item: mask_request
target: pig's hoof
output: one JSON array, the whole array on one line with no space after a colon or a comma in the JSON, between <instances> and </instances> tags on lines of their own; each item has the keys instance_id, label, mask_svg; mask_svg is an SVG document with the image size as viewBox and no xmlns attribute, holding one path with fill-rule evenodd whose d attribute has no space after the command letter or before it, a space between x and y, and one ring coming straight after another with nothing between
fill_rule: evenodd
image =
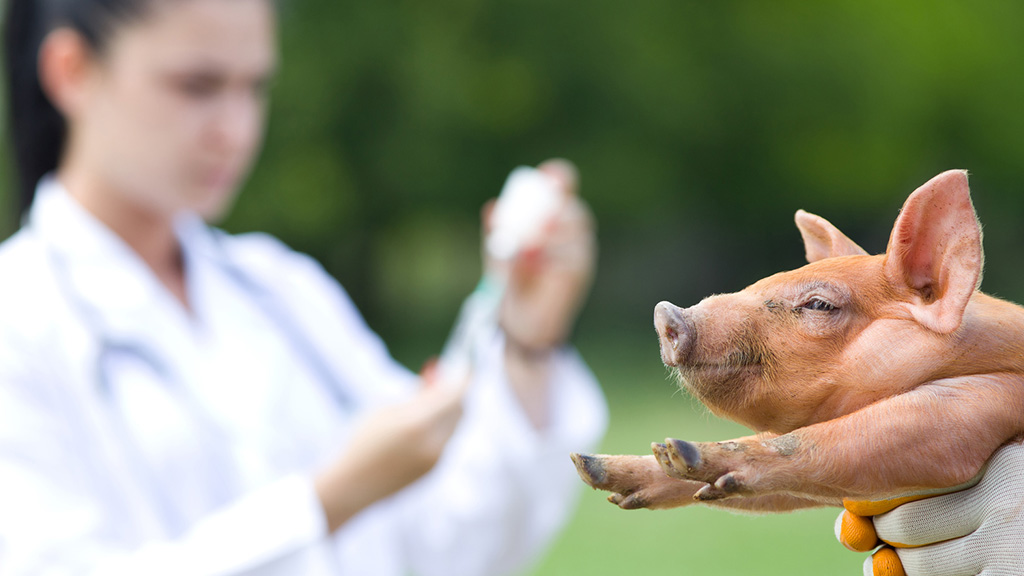
<instances>
[{"instance_id":1,"label":"pig's hoof","mask_svg":"<svg viewBox=\"0 0 1024 576\"><path fill-rule=\"evenodd\" d=\"M702 460L699 449L694 444L676 439L666 439L666 443L672 452L682 459L688 469L697 469L701 466Z\"/></svg>"},{"instance_id":2,"label":"pig's hoof","mask_svg":"<svg viewBox=\"0 0 1024 576\"><path fill-rule=\"evenodd\" d=\"M593 488L602 488L607 479L607 473L603 464L603 459L599 456L575 453L570 455L579 475L584 482Z\"/></svg>"},{"instance_id":3,"label":"pig's hoof","mask_svg":"<svg viewBox=\"0 0 1024 576\"><path fill-rule=\"evenodd\" d=\"M661 466L654 456L572 454L571 457L581 478L593 488L610 492L607 500L620 508L630 510L644 508L654 509L678 507L693 504L693 495L700 486L690 482L683 482L666 476Z\"/></svg>"},{"instance_id":4,"label":"pig's hoof","mask_svg":"<svg viewBox=\"0 0 1024 576\"><path fill-rule=\"evenodd\" d=\"M659 443L652 443L651 447L657 461L663 472L668 476L677 479L683 479L684 477L681 473L677 471L670 456L668 448L665 444Z\"/></svg>"},{"instance_id":5,"label":"pig's hoof","mask_svg":"<svg viewBox=\"0 0 1024 576\"><path fill-rule=\"evenodd\" d=\"M625 494L616 493L609 496L608 501L622 509L627 510L631 510L647 508L649 504L645 496L638 491L637 493Z\"/></svg>"},{"instance_id":6,"label":"pig's hoof","mask_svg":"<svg viewBox=\"0 0 1024 576\"><path fill-rule=\"evenodd\" d=\"M713 501L727 498L738 495L746 491L746 487L736 473L727 473L716 480L713 484L709 484L703 487L694 494L694 499L700 501Z\"/></svg>"},{"instance_id":7,"label":"pig's hoof","mask_svg":"<svg viewBox=\"0 0 1024 576\"><path fill-rule=\"evenodd\" d=\"M671 477L681 479L693 479L700 480L696 473L701 469L703 462L699 448L691 443L676 439L668 438L664 444L654 443L651 448L664 472Z\"/></svg>"}]
</instances>

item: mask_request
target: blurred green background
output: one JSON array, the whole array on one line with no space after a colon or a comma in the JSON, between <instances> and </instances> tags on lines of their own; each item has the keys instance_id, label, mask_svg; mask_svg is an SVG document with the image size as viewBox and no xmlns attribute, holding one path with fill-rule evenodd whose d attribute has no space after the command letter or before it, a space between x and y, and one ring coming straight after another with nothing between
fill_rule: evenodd
<instances>
[{"instance_id":1,"label":"blurred green background","mask_svg":"<svg viewBox=\"0 0 1024 576\"><path fill-rule=\"evenodd\" d=\"M583 0L470 0L342 2L335 0L282 1L282 67L274 92L268 137L262 159L225 225L230 231L265 230L317 258L345 285L373 327L385 337L400 360L415 367L440 347L461 300L479 276L478 214L512 167L562 155L578 163L583 193L597 216L601 249L598 277L577 329L577 343L609 393L613 419L604 450L643 453L650 442L670 435L699 440L723 439L743 432L706 414L666 379L651 326L652 307L663 298L688 306L709 293L734 291L771 272L800 266L803 252L791 216L800 207L829 218L870 251L883 251L897 209L912 189L946 168L968 168L988 253L985 291L1023 301L1024 193L1024 3L1012 1L870 0L795 1ZM616 574L658 570L698 574L857 574L860 558L841 549L831 536L832 510L757 519L702 508L660 513L618 511L587 491L579 515L536 574ZM0 237L12 233L16 222L8 170L0 181Z\"/></svg>"}]
</instances>

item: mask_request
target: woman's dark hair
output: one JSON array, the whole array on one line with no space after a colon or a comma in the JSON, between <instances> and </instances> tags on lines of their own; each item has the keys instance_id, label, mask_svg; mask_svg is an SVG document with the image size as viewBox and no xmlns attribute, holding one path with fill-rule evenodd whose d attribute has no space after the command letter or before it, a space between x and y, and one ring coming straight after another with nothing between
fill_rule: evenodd
<instances>
[{"instance_id":1,"label":"woman's dark hair","mask_svg":"<svg viewBox=\"0 0 1024 576\"><path fill-rule=\"evenodd\" d=\"M38 56L43 40L54 28L67 27L78 32L96 54L101 52L116 25L142 16L153 0L7 0L7 12L4 19L4 64L8 91L9 125L15 159L20 210L23 214L31 204L38 179L56 168L63 148L66 131L65 121L44 93L38 77Z\"/></svg>"}]
</instances>

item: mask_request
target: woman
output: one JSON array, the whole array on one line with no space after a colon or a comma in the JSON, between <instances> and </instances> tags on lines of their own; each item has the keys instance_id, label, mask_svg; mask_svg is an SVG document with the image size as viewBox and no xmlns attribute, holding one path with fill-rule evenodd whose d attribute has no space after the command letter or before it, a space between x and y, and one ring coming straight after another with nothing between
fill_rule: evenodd
<instances>
[{"instance_id":1,"label":"woman","mask_svg":"<svg viewBox=\"0 0 1024 576\"><path fill-rule=\"evenodd\" d=\"M593 231L584 206L569 191L575 183L568 165L556 162L541 167L562 182L568 198L540 248L542 258L514 264L501 318L502 331L479 342L472 383L422 382L392 361L338 285L315 263L264 235L229 237L205 226L226 211L258 148L264 123L265 87L275 68L275 15L271 0L10 0L6 23L7 63L15 150L23 194L31 204L24 226L0 251L0 408L0 574L503 574L526 566L565 521L578 484L566 454L595 444L605 425L605 405L587 368L563 344L593 270Z\"/></svg>"}]
</instances>

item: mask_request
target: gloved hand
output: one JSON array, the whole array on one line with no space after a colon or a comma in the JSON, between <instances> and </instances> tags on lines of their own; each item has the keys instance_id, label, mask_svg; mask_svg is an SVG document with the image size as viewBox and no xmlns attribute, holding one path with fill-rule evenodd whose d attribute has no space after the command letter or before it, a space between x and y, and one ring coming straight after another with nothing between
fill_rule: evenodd
<instances>
[{"instance_id":1,"label":"gloved hand","mask_svg":"<svg viewBox=\"0 0 1024 576\"><path fill-rule=\"evenodd\" d=\"M864 563L864 575L869 576L1011 576L1024 574L1024 444L1014 443L1003 447L994 454L980 482L971 488L948 494L930 497L914 496L880 502L846 502L847 509L837 518L836 533L841 543L854 550L866 552L882 542L891 544L897 548L883 547Z\"/></svg>"}]
</instances>

